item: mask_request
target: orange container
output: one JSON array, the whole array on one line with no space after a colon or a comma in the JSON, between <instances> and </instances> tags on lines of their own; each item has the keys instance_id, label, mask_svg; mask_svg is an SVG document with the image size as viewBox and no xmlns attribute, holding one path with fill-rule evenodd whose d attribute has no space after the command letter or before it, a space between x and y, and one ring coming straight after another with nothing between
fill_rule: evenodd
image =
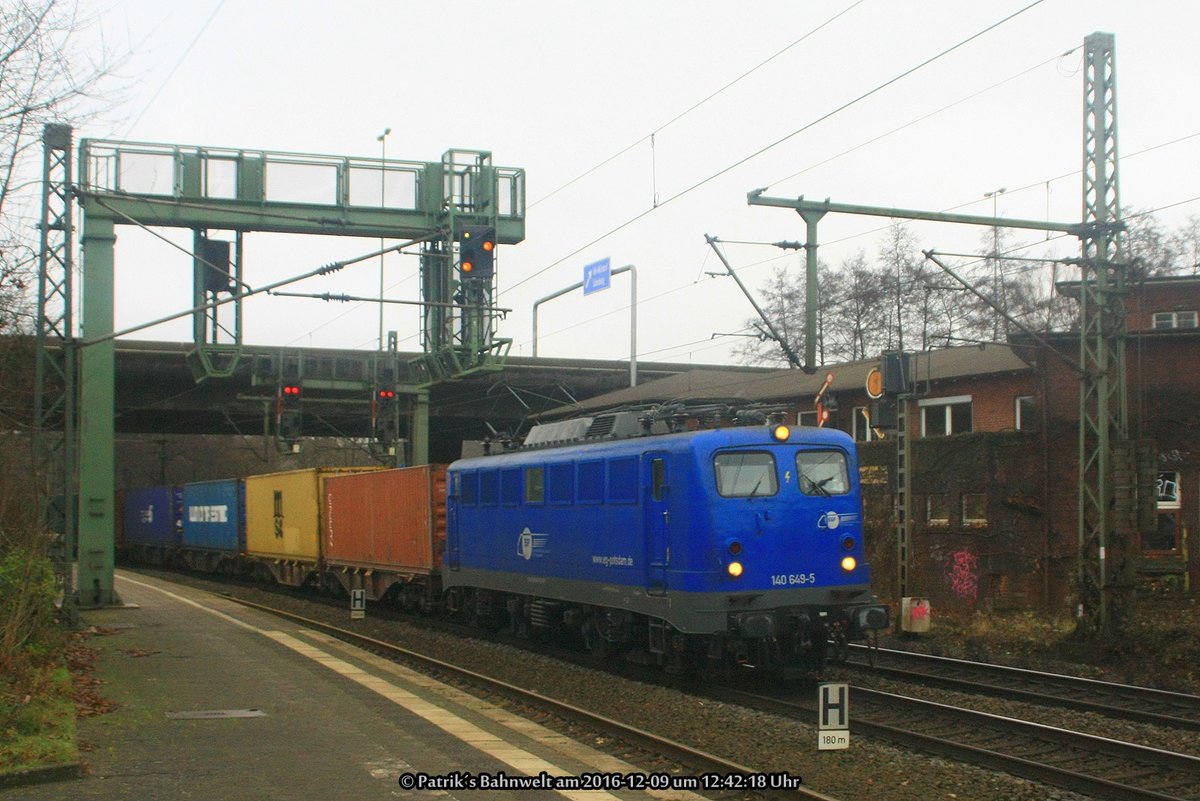
<instances>
[{"instance_id":1,"label":"orange container","mask_svg":"<svg viewBox=\"0 0 1200 801\"><path fill-rule=\"evenodd\" d=\"M381 469L372 467L339 467L335 468L313 468L253 476L245 478L246 504L246 552L252 556L314 563L318 562L321 532L320 509L324 483L334 476Z\"/></svg>"},{"instance_id":2,"label":"orange container","mask_svg":"<svg viewBox=\"0 0 1200 801\"><path fill-rule=\"evenodd\" d=\"M370 473L330 477L324 482L323 553L326 565L373 569L392 573L427 574L440 568L445 537L446 467L437 465L424 465Z\"/></svg>"}]
</instances>

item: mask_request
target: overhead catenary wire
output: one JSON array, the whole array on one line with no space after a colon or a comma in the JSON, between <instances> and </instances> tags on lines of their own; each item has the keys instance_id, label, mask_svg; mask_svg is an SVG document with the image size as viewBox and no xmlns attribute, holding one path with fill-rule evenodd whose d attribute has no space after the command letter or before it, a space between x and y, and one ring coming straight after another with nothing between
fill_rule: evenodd
<instances>
[{"instance_id":1,"label":"overhead catenary wire","mask_svg":"<svg viewBox=\"0 0 1200 801\"><path fill-rule=\"evenodd\" d=\"M692 185L668 197L657 204L640 212L583 245L520 280L504 291L510 291L530 281L561 263L665 206L703 186L785 142L844 111L959 49L1044 2L1044 0L1035 0L1029 4L963 39L947 48L818 117L797 129L745 156Z\"/></svg>"},{"instance_id":2,"label":"overhead catenary wire","mask_svg":"<svg viewBox=\"0 0 1200 801\"><path fill-rule=\"evenodd\" d=\"M225 4L226 0L220 0L211 13L179 57L174 65L131 124L127 128L125 134L120 138L127 139L142 118L156 101L163 90L170 81L207 30Z\"/></svg>"},{"instance_id":3,"label":"overhead catenary wire","mask_svg":"<svg viewBox=\"0 0 1200 801\"><path fill-rule=\"evenodd\" d=\"M651 141L653 154L653 143L656 135L701 107L738 83L831 24L861 4L864 0L857 1L810 30L790 44L773 54L756 65L658 126L651 132L639 138L538 199L528 204L527 209L532 208L545 201L612 162L644 142ZM655 204L657 204L657 193L655 189Z\"/></svg>"}]
</instances>

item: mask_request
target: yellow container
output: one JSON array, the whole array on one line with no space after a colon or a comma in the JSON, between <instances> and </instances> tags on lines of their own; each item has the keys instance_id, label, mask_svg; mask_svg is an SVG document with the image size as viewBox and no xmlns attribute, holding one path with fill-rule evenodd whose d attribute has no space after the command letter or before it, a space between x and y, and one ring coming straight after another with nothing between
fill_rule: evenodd
<instances>
[{"instance_id":1,"label":"yellow container","mask_svg":"<svg viewBox=\"0 0 1200 801\"><path fill-rule=\"evenodd\" d=\"M247 553L251 556L312 562L317 562L320 556L321 528L321 500L324 496L324 480L331 476L374 471L384 469L379 467L338 467L334 468L313 468L247 477L245 481L246 539Z\"/></svg>"}]
</instances>

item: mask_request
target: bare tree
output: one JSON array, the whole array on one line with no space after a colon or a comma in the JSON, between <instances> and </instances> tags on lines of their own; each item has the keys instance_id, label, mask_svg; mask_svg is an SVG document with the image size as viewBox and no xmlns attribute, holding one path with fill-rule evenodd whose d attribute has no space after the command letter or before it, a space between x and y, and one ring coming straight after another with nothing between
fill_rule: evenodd
<instances>
[{"instance_id":1,"label":"bare tree","mask_svg":"<svg viewBox=\"0 0 1200 801\"><path fill-rule=\"evenodd\" d=\"M832 361L857 361L879 352L884 334L883 311L884 299L882 275L871 266L863 252L859 251L842 262L839 271L831 276L835 281L837 289L828 295L828 302L823 304L824 318L823 334L827 344L827 352Z\"/></svg>"},{"instance_id":2,"label":"bare tree","mask_svg":"<svg viewBox=\"0 0 1200 801\"><path fill-rule=\"evenodd\" d=\"M803 347L804 335L804 282L794 279L785 265L774 269L766 285L758 289L756 300L789 347L796 353ZM752 317L745 320L745 327L759 336L746 338L740 349L739 359L744 363L787 366L788 361L783 349L779 343L770 338L768 329L760 318Z\"/></svg>"},{"instance_id":3,"label":"bare tree","mask_svg":"<svg viewBox=\"0 0 1200 801\"><path fill-rule=\"evenodd\" d=\"M90 22L81 17L75 0L3 0L0 4L0 333L27 330L32 326L30 292L34 282L39 237L35 223L40 212L41 136L44 124L55 122L78 123L99 108L97 93L117 64L97 42L88 40Z\"/></svg>"}]
</instances>

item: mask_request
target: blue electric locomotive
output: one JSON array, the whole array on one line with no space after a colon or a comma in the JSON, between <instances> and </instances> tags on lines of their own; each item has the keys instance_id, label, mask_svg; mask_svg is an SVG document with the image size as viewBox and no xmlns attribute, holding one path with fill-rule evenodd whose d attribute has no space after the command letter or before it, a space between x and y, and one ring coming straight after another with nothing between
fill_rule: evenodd
<instances>
[{"instance_id":1,"label":"blue electric locomotive","mask_svg":"<svg viewBox=\"0 0 1200 801\"><path fill-rule=\"evenodd\" d=\"M700 665L806 666L822 660L828 643L861 638L888 625L888 610L871 595L864 553L862 507L854 442L844 433L825 429L752 426L597 440L596 429L620 432L621 414L536 427L521 451L461 460L451 465L442 584L448 606L474 619L510 625L519 631L573 629L580 632L587 647L599 656L621 651L633 659L681 670ZM623 420L632 433L641 429L635 420Z\"/></svg>"}]
</instances>

